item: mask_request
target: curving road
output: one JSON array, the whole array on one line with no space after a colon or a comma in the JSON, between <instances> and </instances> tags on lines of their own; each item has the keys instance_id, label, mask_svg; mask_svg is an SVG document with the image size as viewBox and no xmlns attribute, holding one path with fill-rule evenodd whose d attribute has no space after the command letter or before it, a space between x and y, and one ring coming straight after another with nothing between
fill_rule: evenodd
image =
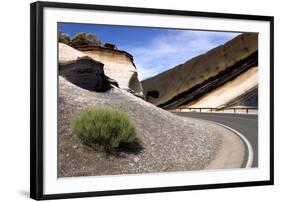
<instances>
[{"instance_id":1,"label":"curving road","mask_svg":"<svg viewBox=\"0 0 281 202\"><path fill-rule=\"evenodd\" d=\"M236 130L246 137L252 146L253 150L253 162L252 167L258 167L258 115L236 114L215 113L211 113L181 112L175 112L175 114L186 117L202 119L211 121L223 124ZM243 160L247 162L247 159ZM246 158L248 158L247 156L246 154Z\"/></svg>"}]
</instances>

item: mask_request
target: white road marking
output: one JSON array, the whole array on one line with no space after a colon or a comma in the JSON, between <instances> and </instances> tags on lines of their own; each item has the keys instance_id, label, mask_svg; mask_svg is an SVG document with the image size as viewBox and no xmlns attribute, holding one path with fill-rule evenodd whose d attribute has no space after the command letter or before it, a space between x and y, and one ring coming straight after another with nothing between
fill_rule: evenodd
<instances>
[{"instance_id":1,"label":"white road marking","mask_svg":"<svg viewBox=\"0 0 281 202\"><path fill-rule=\"evenodd\" d=\"M211 122L211 123L219 125L231 131L240 137L245 144L247 148L248 152L248 157L247 162L245 168L251 168L251 167L253 163L253 150L252 146L246 137L236 130L230 127L220 123L213 121L207 120L202 118L188 117L189 118L195 119L199 119L203 121ZM244 119L246 119L245 117Z\"/></svg>"},{"instance_id":2,"label":"white road marking","mask_svg":"<svg viewBox=\"0 0 281 202\"><path fill-rule=\"evenodd\" d=\"M230 127L223 124L212 121L206 120L205 121L211 122L215 124L219 125L233 132L237 135L243 140L247 147L248 151L248 157L247 162L245 167L247 168L251 168L253 161L253 149L250 143L246 137L236 130Z\"/></svg>"}]
</instances>

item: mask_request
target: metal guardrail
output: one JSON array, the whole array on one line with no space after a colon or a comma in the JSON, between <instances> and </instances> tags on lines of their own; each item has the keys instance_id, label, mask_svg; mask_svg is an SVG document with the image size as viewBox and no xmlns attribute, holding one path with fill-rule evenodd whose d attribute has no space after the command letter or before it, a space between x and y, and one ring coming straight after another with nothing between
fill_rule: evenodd
<instances>
[{"instance_id":1,"label":"metal guardrail","mask_svg":"<svg viewBox=\"0 0 281 202\"><path fill-rule=\"evenodd\" d=\"M197 108L182 107L178 108L179 111L183 111L183 110L191 112L198 112L199 109L199 112L204 112L202 111L207 112L205 111L210 112L224 112L233 110L233 113L236 113L240 111L241 113L241 111L245 111L246 115L247 114L251 111L249 110L258 110L258 108L256 107L241 107L233 108L235 107L231 108L213 108L207 107Z\"/></svg>"}]
</instances>

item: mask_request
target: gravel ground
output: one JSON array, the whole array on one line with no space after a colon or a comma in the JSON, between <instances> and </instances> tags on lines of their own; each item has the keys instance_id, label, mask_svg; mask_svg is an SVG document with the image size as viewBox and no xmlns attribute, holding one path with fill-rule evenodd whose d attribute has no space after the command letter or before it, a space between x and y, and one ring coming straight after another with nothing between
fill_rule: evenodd
<instances>
[{"instance_id":1,"label":"gravel ground","mask_svg":"<svg viewBox=\"0 0 281 202\"><path fill-rule=\"evenodd\" d=\"M110 175L161 172L183 171L192 170L200 170L205 168L214 158L221 147L222 141L222 137L218 129L211 124L188 118L179 117L167 111L161 109L125 91L118 88L113 88L105 93L91 92L80 88L70 83L60 76L59 81L58 126L59 146L58 159L59 157L58 177L85 176ZM128 112L137 127L138 137L140 141L141 148L138 152L120 151L118 155L106 155L81 144L79 140L70 130L70 120L73 115L80 112L83 109L90 106L108 106L115 107Z\"/></svg>"}]
</instances>

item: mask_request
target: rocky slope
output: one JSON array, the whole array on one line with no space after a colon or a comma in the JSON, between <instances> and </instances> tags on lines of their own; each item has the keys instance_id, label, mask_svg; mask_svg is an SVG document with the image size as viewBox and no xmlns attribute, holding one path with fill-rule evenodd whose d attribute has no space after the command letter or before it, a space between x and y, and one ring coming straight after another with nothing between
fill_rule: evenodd
<instances>
[{"instance_id":1,"label":"rocky slope","mask_svg":"<svg viewBox=\"0 0 281 202\"><path fill-rule=\"evenodd\" d=\"M59 167L58 169L59 177L125 174L155 172L196 170L203 169L211 163L220 149L222 141L221 137L222 133L218 128L211 124L191 119L179 117L157 107L147 102L120 88L112 88L105 92L98 92L85 90L69 82L60 76L59 78L58 135ZM115 107L128 112L136 126L140 144L137 150L133 151L121 151L117 157L113 155L109 156L99 153L88 147L83 145L75 135L71 133L70 126L70 121L72 117L83 109L92 106L106 106Z\"/></svg>"}]
</instances>

